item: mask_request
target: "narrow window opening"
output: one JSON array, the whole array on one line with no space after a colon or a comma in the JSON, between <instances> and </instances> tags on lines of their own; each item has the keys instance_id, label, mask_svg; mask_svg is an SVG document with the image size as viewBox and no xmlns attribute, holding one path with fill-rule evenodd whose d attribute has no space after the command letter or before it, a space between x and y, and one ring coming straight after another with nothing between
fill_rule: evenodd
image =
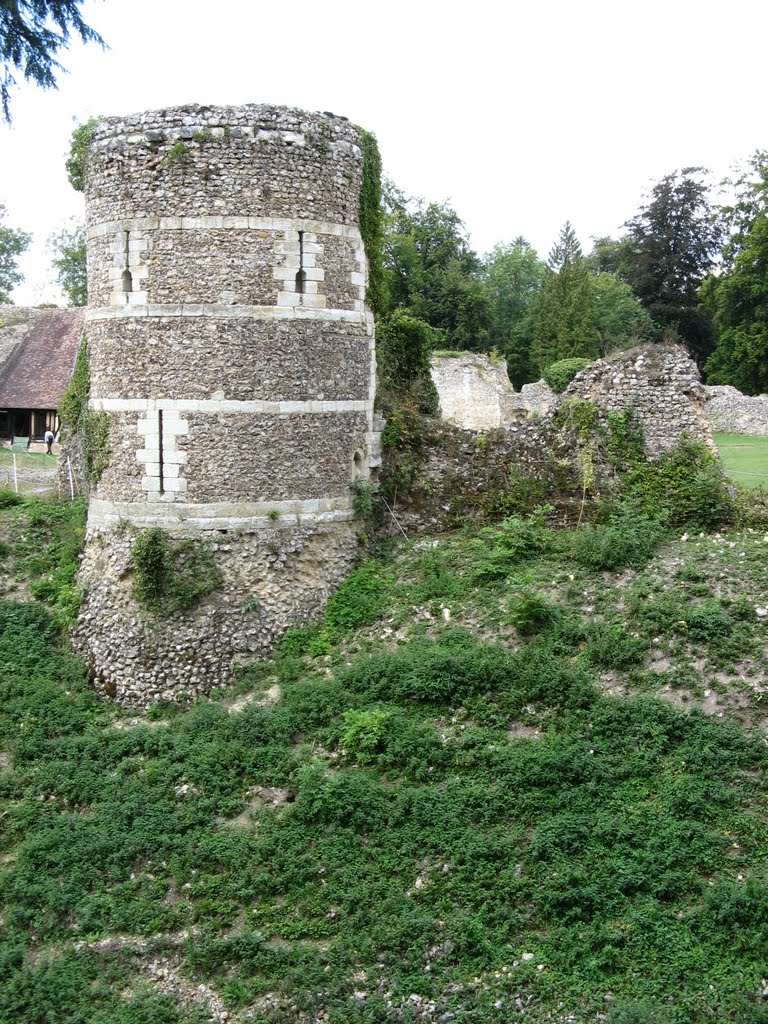
<instances>
[{"instance_id":1,"label":"narrow window opening","mask_svg":"<svg viewBox=\"0 0 768 1024\"><path fill-rule=\"evenodd\" d=\"M163 453L163 414L162 410L158 410L158 457L159 479L159 493L164 494L164 476Z\"/></svg>"},{"instance_id":2,"label":"narrow window opening","mask_svg":"<svg viewBox=\"0 0 768 1024\"><path fill-rule=\"evenodd\" d=\"M306 276L304 268L304 252L303 248L304 242L304 231L299 231L299 270L296 275L295 284L295 291L302 296L305 292Z\"/></svg>"},{"instance_id":3,"label":"narrow window opening","mask_svg":"<svg viewBox=\"0 0 768 1024\"><path fill-rule=\"evenodd\" d=\"M354 468L353 472L355 480L363 475L364 465L364 461L362 453L359 450L354 453Z\"/></svg>"},{"instance_id":4,"label":"narrow window opening","mask_svg":"<svg viewBox=\"0 0 768 1024\"><path fill-rule=\"evenodd\" d=\"M127 295L133 291L132 284L132 275L129 266L130 261L129 256L129 242L130 230L124 230L124 269L122 273L122 290L126 297L126 304L128 301Z\"/></svg>"}]
</instances>

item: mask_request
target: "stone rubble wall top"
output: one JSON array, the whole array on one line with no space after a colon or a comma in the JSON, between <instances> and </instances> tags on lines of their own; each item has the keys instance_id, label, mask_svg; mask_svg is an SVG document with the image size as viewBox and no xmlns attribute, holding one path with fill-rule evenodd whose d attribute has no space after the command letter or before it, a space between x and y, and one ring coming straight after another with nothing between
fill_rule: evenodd
<instances>
[{"instance_id":1,"label":"stone rubble wall top","mask_svg":"<svg viewBox=\"0 0 768 1024\"><path fill-rule=\"evenodd\" d=\"M649 455L675 445L683 433L712 446L711 432L706 413L707 393L700 380L696 365L680 345L652 345L621 352L596 361L577 374L562 396L557 396L543 380L524 386L521 392L516 392L509 381L505 361L476 353L436 356L432 360L432 377L438 392L442 419L468 430L485 430L510 426L529 416L548 417L560 403L574 397L593 402L606 412L632 409L643 428Z\"/></svg>"},{"instance_id":2,"label":"stone rubble wall top","mask_svg":"<svg viewBox=\"0 0 768 1024\"><path fill-rule=\"evenodd\" d=\"M311 113L288 107L250 104L239 106L182 106L98 120L89 150L86 183L88 228L110 220L152 216L285 216L357 225L363 160L360 131L346 119L329 113Z\"/></svg>"},{"instance_id":3,"label":"stone rubble wall top","mask_svg":"<svg viewBox=\"0 0 768 1024\"><path fill-rule=\"evenodd\" d=\"M706 414L713 431L759 436L768 436L768 396L746 396L732 386L705 386L704 390L707 398Z\"/></svg>"}]
</instances>

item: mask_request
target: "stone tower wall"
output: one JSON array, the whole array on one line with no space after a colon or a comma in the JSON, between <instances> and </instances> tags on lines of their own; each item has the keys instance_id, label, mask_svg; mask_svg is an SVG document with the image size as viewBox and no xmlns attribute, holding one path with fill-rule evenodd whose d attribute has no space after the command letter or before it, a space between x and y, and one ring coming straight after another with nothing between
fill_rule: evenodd
<instances>
[{"instance_id":1,"label":"stone tower wall","mask_svg":"<svg viewBox=\"0 0 768 1024\"><path fill-rule=\"evenodd\" d=\"M92 494L83 577L90 592L77 635L98 686L128 703L186 696L228 680L234 664L266 650L289 624L312 617L350 566L356 546L350 483L372 467L375 374L373 320L365 305L367 264L358 222L363 159L358 130L341 117L250 104L242 107L187 107L101 120L89 153L86 190L89 311L85 330L91 359L91 406L109 414L109 463ZM131 598L131 529L153 526L212 543L226 585L194 610L163 620L140 609Z\"/></svg>"}]
</instances>

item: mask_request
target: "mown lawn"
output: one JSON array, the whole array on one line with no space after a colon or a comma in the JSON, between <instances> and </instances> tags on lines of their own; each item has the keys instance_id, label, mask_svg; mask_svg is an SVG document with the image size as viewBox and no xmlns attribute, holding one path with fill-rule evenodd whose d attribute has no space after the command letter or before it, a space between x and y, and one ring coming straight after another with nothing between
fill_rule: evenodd
<instances>
[{"instance_id":1,"label":"mown lawn","mask_svg":"<svg viewBox=\"0 0 768 1024\"><path fill-rule=\"evenodd\" d=\"M713 435L727 474L738 484L752 488L762 486L768 488L768 437L755 437L746 435L717 433Z\"/></svg>"},{"instance_id":2,"label":"mown lawn","mask_svg":"<svg viewBox=\"0 0 768 1024\"><path fill-rule=\"evenodd\" d=\"M685 1024L722 1021L765 1023L768 848L765 568L768 545L763 532L669 533L626 517L575 532L552 533L535 515L476 532L406 543L365 563L340 587L319 627L289 632L274 661L246 670L235 693L218 693L185 712L161 707L145 717L97 701L44 604L0 600L0 939L0 1022L44 1021L48 1024L167 1024L196 1021L368 1024L387 1021ZM72 565L63 522L58 521L59 554L36 568L31 558L50 517L37 504L4 510L6 579L40 573L42 601L56 598L55 577Z\"/></svg>"},{"instance_id":3,"label":"mown lawn","mask_svg":"<svg viewBox=\"0 0 768 1024\"><path fill-rule=\"evenodd\" d=\"M16 452L16 463L19 468L38 469L55 469L58 461L55 456L50 456L44 453L28 452ZM13 465L13 454L9 448L0 447L0 467L6 468Z\"/></svg>"}]
</instances>

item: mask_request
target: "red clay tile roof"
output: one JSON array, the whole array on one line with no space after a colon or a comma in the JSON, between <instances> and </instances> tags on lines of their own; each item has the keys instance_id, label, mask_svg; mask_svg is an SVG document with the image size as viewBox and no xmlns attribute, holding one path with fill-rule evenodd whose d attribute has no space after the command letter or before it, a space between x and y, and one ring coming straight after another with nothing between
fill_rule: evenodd
<instances>
[{"instance_id":1,"label":"red clay tile roof","mask_svg":"<svg viewBox=\"0 0 768 1024\"><path fill-rule=\"evenodd\" d=\"M37 409L56 409L70 380L81 338L85 309L54 309L43 311L0 369L0 408Z\"/></svg>"}]
</instances>

